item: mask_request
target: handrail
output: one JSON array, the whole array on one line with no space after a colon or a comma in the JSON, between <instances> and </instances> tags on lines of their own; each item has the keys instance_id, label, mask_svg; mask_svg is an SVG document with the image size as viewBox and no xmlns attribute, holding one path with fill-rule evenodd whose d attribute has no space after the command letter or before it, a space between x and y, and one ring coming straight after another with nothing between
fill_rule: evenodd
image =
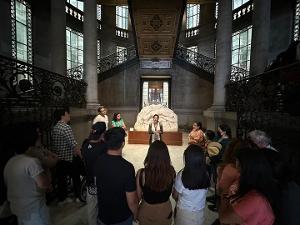
<instances>
[{"instance_id":1,"label":"handrail","mask_svg":"<svg viewBox=\"0 0 300 225\"><path fill-rule=\"evenodd\" d=\"M215 68L216 60L215 58L211 58L200 53L191 50L187 48L180 44L178 44L175 54L177 58L192 64L197 67L209 73L214 74L215 72ZM249 76L249 72L241 68L235 66L231 66L231 72L230 79L231 81L235 81L241 79L243 79Z\"/></svg>"},{"instance_id":2,"label":"handrail","mask_svg":"<svg viewBox=\"0 0 300 225\"><path fill-rule=\"evenodd\" d=\"M71 16L83 22L84 20L84 12L83 12L79 9L69 3L66 2L65 8L65 12ZM97 27L100 31L101 29L101 21L97 19Z\"/></svg>"},{"instance_id":3,"label":"handrail","mask_svg":"<svg viewBox=\"0 0 300 225\"><path fill-rule=\"evenodd\" d=\"M177 49L175 51L175 57L182 60L192 64L197 67L209 73L214 74L215 68L215 59L211 58L208 57L204 55L186 48L179 44L177 47Z\"/></svg>"},{"instance_id":4,"label":"handrail","mask_svg":"<svg viewBox=\"0 0 300 225\"><path fill-rule=\"evenodd\" d=\"M135 46L131 46L118 52L115 52L109 55L102 58L98 61L97 69L97 73L100 74L113 68L128 61L133 59L137 57Z\"/></svg>"},{"instance_id":5,"label":"handrail","mask_svg":"<svg viewBox=\"0 0 300 225\"><path fill-rule=\"evenodd\" d=\"M42 105L49 106L59 106L63 105L80 106L85 103L85 97L86 83L82 80L80 80L58 74L32 65L21 61L3 56L0 55L0 96L1 102L6 101L9 99L14 101L30 99L35 101Z\"/></svg>"},{"instance_id":6,"label":"handrail","mask_svg":"<svg viewBox=\"0 0 300 225\"><path fill-rule=\"evenodd\" d=\"M136 58L136 51L135 46L131 46L118 52L111 53L111 54L106 56L99 59L97 65L97 74L100 74L109 70L117 66L135 58ZM79 66L71 68L66 71L67 76L68 76L75 79L83 79L83 64L79 65Z\"/></svg>"}]
</instances>

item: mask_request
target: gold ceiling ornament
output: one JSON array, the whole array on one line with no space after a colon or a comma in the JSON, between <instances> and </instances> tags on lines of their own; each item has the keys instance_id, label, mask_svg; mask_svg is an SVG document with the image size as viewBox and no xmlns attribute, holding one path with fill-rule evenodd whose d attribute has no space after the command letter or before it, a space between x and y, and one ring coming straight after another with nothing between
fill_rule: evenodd
<instances>
[{"instance_id":1,"label":"gold ceiling ornament","mask_svg":"<svg viewBox=\"0 0 300 225\"><path fill-rule=\"evenodd\" d=\"M160 15L155 14L157 15L154 15L150 22L150 24L156 32L157 30L158 32L159 28L163 25L163 22L159 16Z\"/></svg>"},{"instance_id":2,"label":"gold ceiling ornament","mask_svg":"<svg viewBox=\"0 0 300 225\"><path fill-rule=\"evenodd\" d=\"M162 46L156 39L151 45L152 50L155 52L159 51L162 47Z\"/></svg>"},{"instance_id":3,"label":"gold ceiling ornament","mask_svg":"<svg viewBox=\"0 0 300 225\"><path fill-rule=\"evenodd\" d=\"M133 26L135 26L135 33L137 40L137 45L139 57L141 59L149 59L153 58L164 59L171 59L174 54L177 38L181 22L182 16L184 12L185 0L132 0L130 2L133 21L132 19Z\"/></svg>"}]
</instances>

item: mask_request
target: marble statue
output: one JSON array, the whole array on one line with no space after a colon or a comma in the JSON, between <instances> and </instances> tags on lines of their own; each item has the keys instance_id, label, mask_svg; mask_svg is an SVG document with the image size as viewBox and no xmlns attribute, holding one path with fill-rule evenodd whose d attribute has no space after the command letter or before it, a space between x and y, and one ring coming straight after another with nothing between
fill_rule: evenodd
<instances>
[{"instance_id":1,"label":"marble statue","mask_svg":"<svg viewBox=\"0 0 300 225\"><path fill-rule=\"evenodd\" d=\"M152 118L154 114L158 114L159 116L159 121L163 126L164 133L165 132L177 132L178 130L178 122L177 115L170 109L165 106L158 104L160 105L153 105L155 104L144 107L137 116L137 120L133 128L137 131L148 131L148 127L151 122L152 122Z\"/></svg>"}]
</instances>

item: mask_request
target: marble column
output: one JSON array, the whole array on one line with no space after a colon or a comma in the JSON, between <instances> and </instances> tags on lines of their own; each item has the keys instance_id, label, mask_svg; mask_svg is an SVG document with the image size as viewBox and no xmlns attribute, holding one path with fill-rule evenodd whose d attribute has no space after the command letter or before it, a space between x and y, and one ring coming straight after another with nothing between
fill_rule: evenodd
<instances>
[{"instance_id":1,"label":"marble column","mask_svg":"<svg viewBox=\"0 0 300 225\"><path fill-rule=\"evenodd\" d=\"M51 0L51 68L53 72L63 75L65 75L66 67L66 20L65 5L65 1L59 0Z\"/></svg>"},{"instance_id":2,"label":"marble column","mask_svg":"<svg viewBox=\"0 0 300 225\"><path fill-rule=\"evenodd\" d=\"M104 57L113 53L116 52L116 44L112 41L112 37L116 36L115 26L116 28L116 6L112 5L103 5L103 10L102 19L103 21L101 43L102 41L101 50L101 57Z\"/></svg>"},{"instance_id":3,"label":"marble column","mask_svg":"<svg viewBox=\"0 0 300 225\"><path fill-rule=\"evenodd\" d=\"M214 93L213 104L211 109L219 111L225 111L225 97L226 93L225 86L229 80L231 72L231 56L232 34L232 0L223 0L219 2L218 19L217 23L216 50L216 67L214 81Z\"/></svg>"},{"instance_id":4,"label":"marble column","mask_svg":"<svg viewBox=\"0 0 300 225\"><path fill-rule=\"evenodd\" d=\"M268 63L269 45L270 22L271 0L254 0L254 9L252 19L253 26L252 29L252 43L251 47L250 70L250 74L253 75L259 74L264 72L264 70Z\"/></svg>"},{"instance_id":5,"label":"marble column","mask_svg":"<svg viewBox=\"0 0 300 225\"><path fill-rule=\"evenodd\" d=\"M97 69L97 26L96 7L97 5L96 0L89 0L84 2L84 21L83 25L84 51L84 77L87 84L86 100L87 102L87 109L92 112L96 112L96 108L99 106L98 101L98 92Z\"/></svg>"},{"instance_id":6,"label":"marble column","mask_svg":"<svg viewBox=\"0 0 300 225\"><path fill-rule=\"evenodd\" d=\"M214 51L216 35L215 26L215 12L216 2L212 1L208 1L200 5L200 24L199 33L198 48L198 52L202 54L211 58L214 58Z\"/></svg>"}]
</instances>

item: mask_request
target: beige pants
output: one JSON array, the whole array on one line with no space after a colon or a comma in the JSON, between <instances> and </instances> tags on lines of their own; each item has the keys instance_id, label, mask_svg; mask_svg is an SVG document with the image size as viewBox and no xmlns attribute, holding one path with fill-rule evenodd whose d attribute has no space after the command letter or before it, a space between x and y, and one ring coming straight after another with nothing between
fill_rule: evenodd
<instances>
[{"instance_id":1,"label":"beige pants","mask_svg":"<svg viewBox=\"0 0 300 225\"><path fill-rule=\"evenodd\" d=\"M185 210L177 207L177 211L175 219L175 225L203 225L204 223L204 209L199 211L193 211L195 212Z\"/></svg>"},{"instance_id":2,"label":"beige pants","mask_svg":"<svg viewBox=\"0 0 300 225\"><path fill-rule=\"evenodd\" d=\"M158 204L149 204L143 200L140 205L139 208L138 215L139 225L171 225L172 223L172 208L171 204L169 200L167 202Z\"/></svg>"}]
</instances>

